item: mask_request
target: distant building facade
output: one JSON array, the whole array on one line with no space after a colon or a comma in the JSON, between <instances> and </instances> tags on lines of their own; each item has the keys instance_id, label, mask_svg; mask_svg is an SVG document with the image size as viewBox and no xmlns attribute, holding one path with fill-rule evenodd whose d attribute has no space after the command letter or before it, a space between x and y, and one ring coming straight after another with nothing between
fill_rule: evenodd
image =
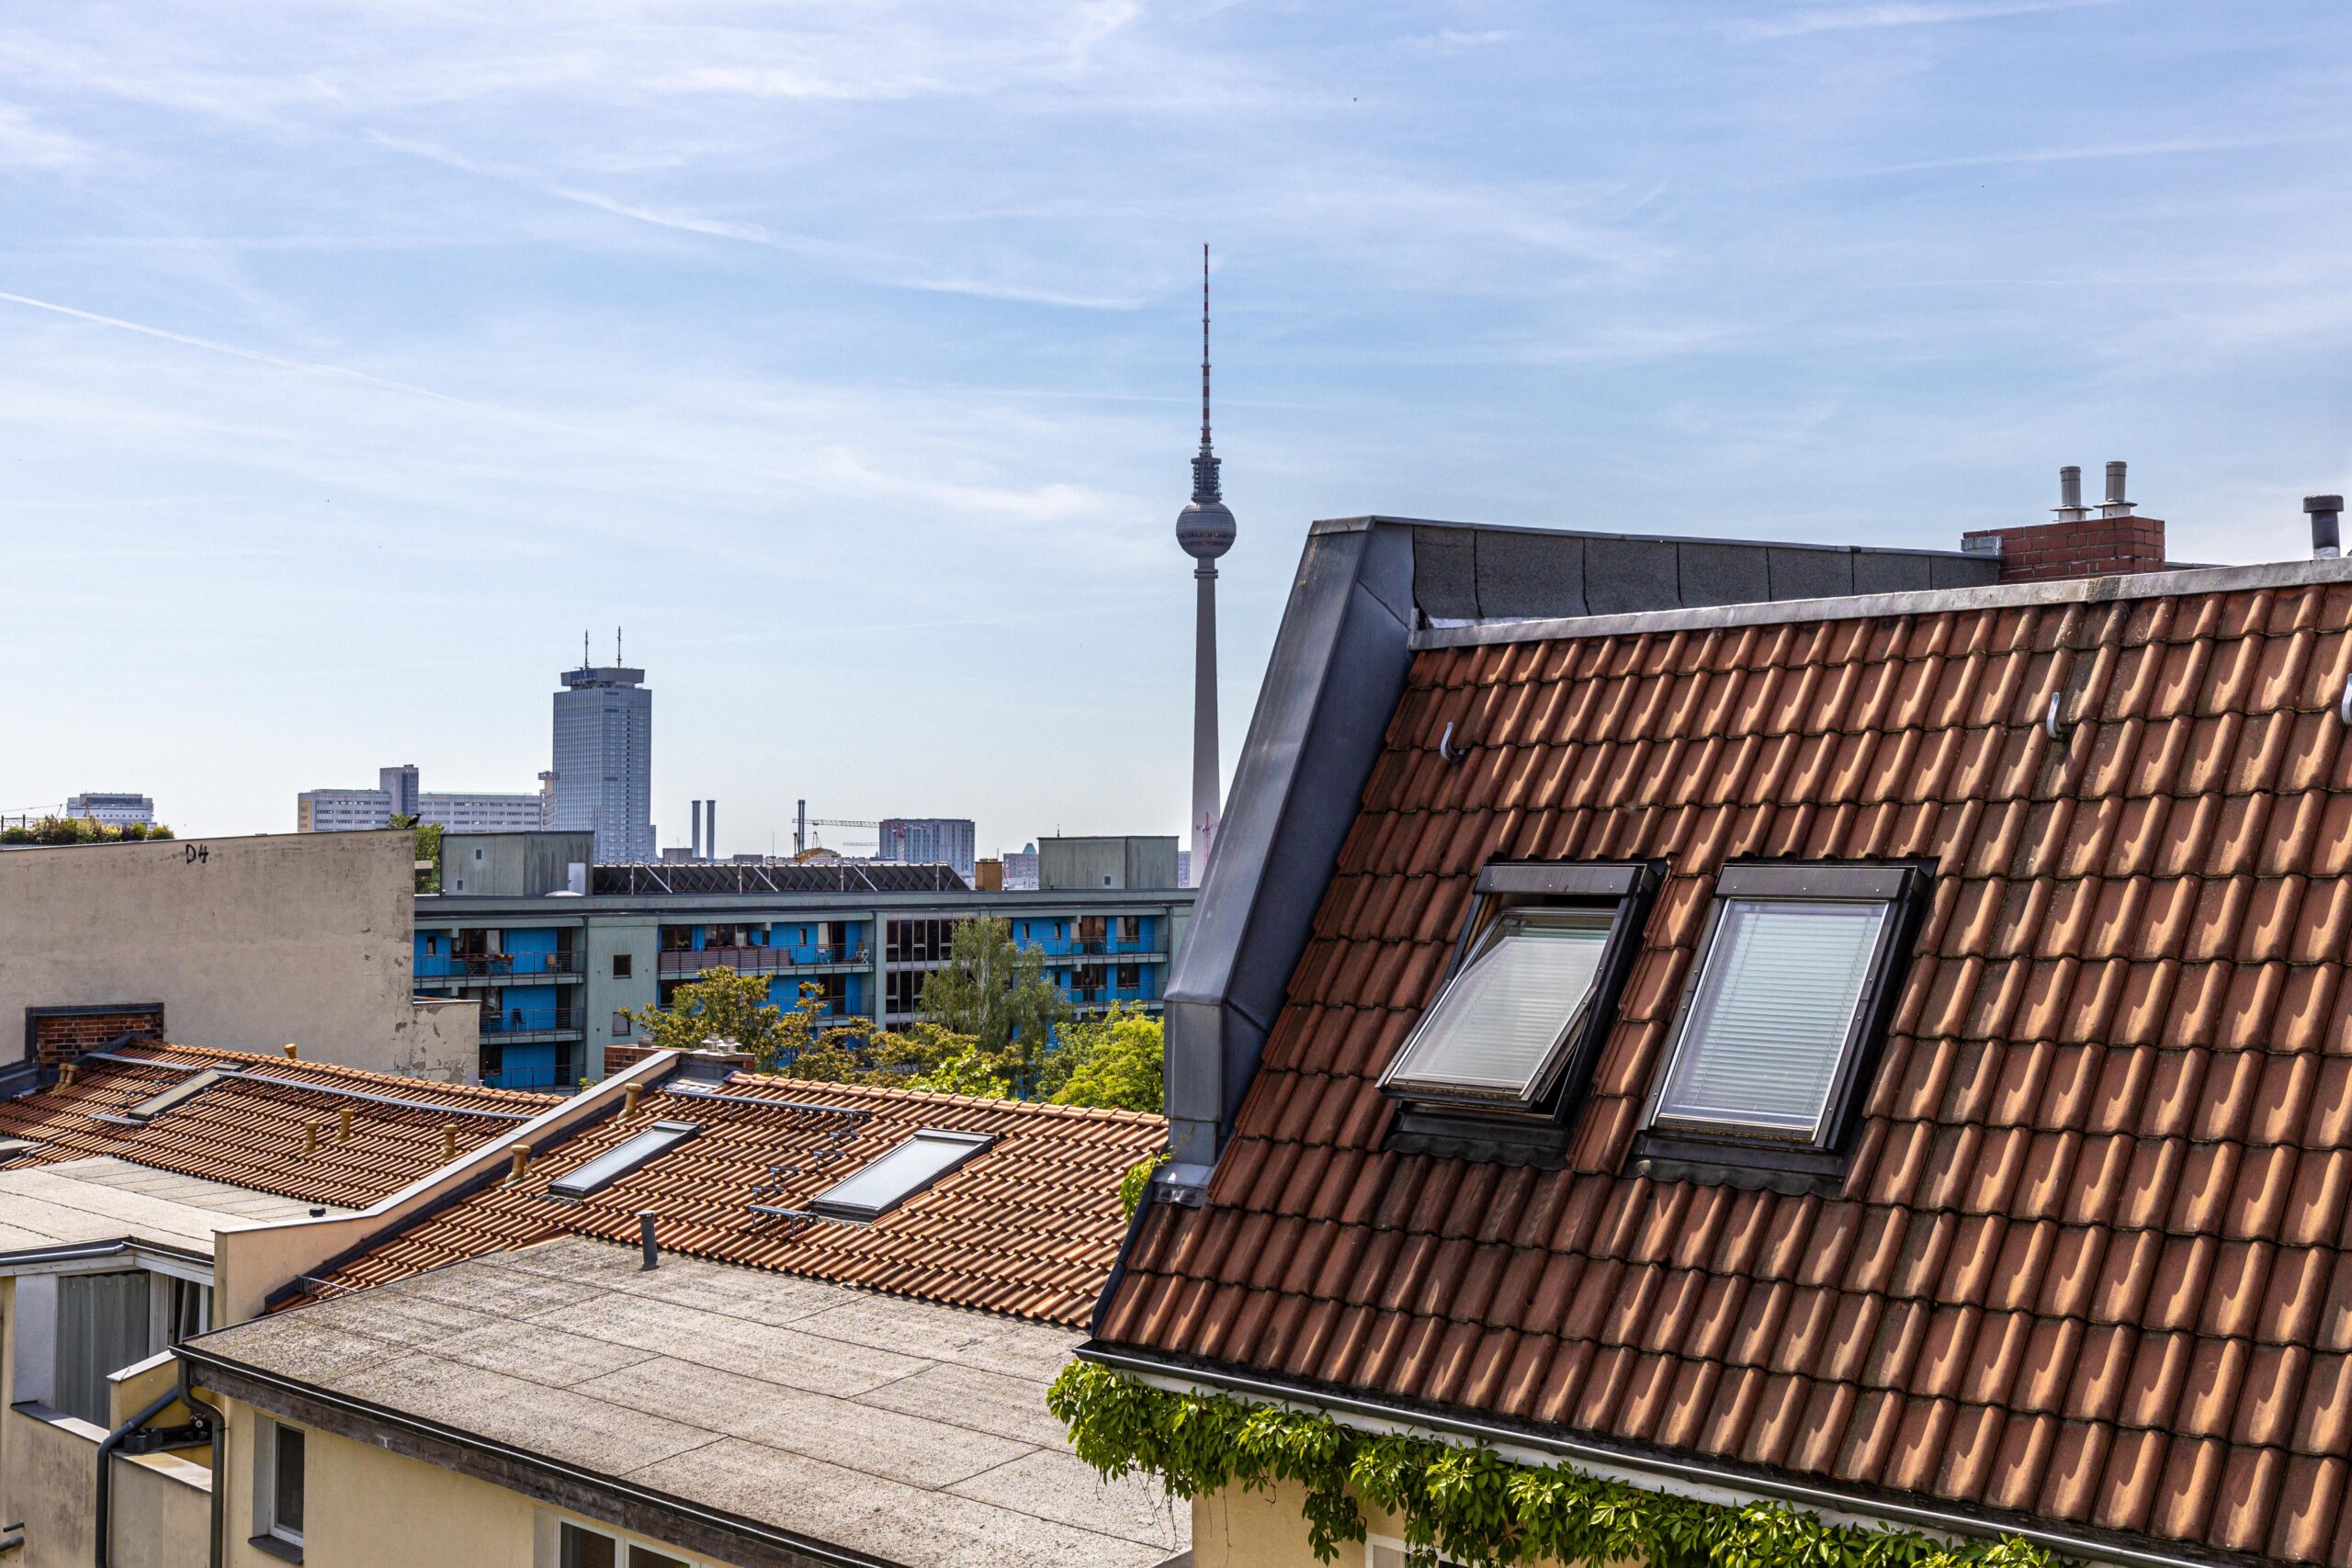
<instances>
[{"instance_id":1,"label":"distant building facade","mask_svg":"<svg viewBox=\"0 0 2352 1568\"><path fill-rule=\"evenodd\" d=\"M1005 853L1002 857L1002 887L1008 891L1035 891L1038 886L1038 852L1035 841L1026 844L1022 852Z\"/></svg>"},{"instance_id":2,"label":"distant building facade","mask_svg":"<svg viewBox=\"0 0 2352 1568\"><path fill-rule=\"evenodd\" d=\"M379 787L372 789L314 789L298 795L297 832L325 832L381 829L391 826L394 817L415 817L424 825L439 826L448 832L471 833L534 830L545 827L549 804L545 793L422 792L419 769L413 763L380 769Z\"/></svg>"},{"instance_id":3,"label":"distant building facade","mask_svg":"<svg viewBox=\"0 0 2352 1568\"><path fill-rule=\"evenodd\" d=\"M66 815L72 818L95 820L100 827L153 826L155 821L153 799L138 794L89 792L70 797L66 803Z\"/></svg>"},{"instance_id":4,"label":"distant building facade","mask_svg":"<svg viewBox=\"0 0 2352 1568\"><path fill-rule=\"evenodd\" d=\"M888 818L879 823L878 860L888 863L944 864L952 867L968 883L975 875L975 822L967 818Z\"/></svg>"},{"instance_id":5,"label":"distant building facade","mask_svg":"<svg viewBox=\"0 0 2352 1568\"><path fill-rule=\"evenodd\" d=\"M650 810L651 696L642 669L585 666L561 674L563 688L553 696L553 813L546 827L563 831L587 830L594 835L596 862L609 863L647 863L658 858Z\"/></svg>"},{"instance_id":6,"label":"distant building facade","mask_svg":"<svg viewBox=\"0 0 2352 1568\"><path fill-rule=\"evenodd\" d=\"M1180 886L1178 841L1174 835L1159 836L1106 836L1047 838L1039 841L1036 886L1042 891L1173 889Z\"/></svg>"},{"instance_id":7,"label":"distant building facade","mask_svg":"<svg viewBox=\"0 0 2352 1568\"><path fill-rule=\"evenodd\" d=\"M865 1017L896 1028L915 1021L924 977L947 963L956 926L979 915L1008 919L1016 943L1043 952L1046 975L1081 1015L1124 1002L1159 1010L1170 962L1191 917L1192 894L1177 889L977 892L943 866L866 863L601 864L587 869L587 894L574 897L576 856L589 836L548 832L444 846L442 894L417 897L413 972L420 995L467 998L481 1009L481 1080L507 1088L569 1088L609 1071L604 1050L638 1035L623 1010L670 1004L678 987L711 966L764 977L772 1002L791 1008L810 985L827 1017Z\"/></svg>"}]
</instances>

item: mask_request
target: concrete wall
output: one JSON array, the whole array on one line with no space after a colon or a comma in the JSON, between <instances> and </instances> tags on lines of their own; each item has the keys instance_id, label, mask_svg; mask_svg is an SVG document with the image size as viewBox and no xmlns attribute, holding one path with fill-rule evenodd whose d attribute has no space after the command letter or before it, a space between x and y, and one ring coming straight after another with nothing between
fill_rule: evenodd
<instances>
[{"instance_id":1,"label":"concrete wall","mask_svg":"<svg viewBox=\"0 0 2352 1568\"><path fill-rule=\"evenodd\" d=\"M475 1048L470 1021L449 1010L413 1007L413 840L407 831L213 839L0 851L0 1061L15 1059L28 1008L160 1001L170 1038L179 1043L267 1052L294 1041L307 1058L438 1077L470 1077Z\"/></svg>"},{"instance_id":2,"label":"concrete wall","mask_svg":"<svg viewBox=\"0 0 2352 1568\"><path fill-rule=\"evenodd\" d=\"M593 833L547 830L446 835L442 846L441 886L446 893L466 896L537 897L569 890L569 867L577 864L583 868L582 892L586 891L584 870L594 860Z\"/></svg>"},{"instance_id":3,"label":"concrete wall","mask_svg":"<svg viewBox=\"0 0 2352 1568\"><path fill-rule=\"evenodd\" d=\"M1051 837L1039 840L1038 884L1040 890L1165 889L1177 887L1177 840L1172 836Z\"/></svg>"}]
</instances>

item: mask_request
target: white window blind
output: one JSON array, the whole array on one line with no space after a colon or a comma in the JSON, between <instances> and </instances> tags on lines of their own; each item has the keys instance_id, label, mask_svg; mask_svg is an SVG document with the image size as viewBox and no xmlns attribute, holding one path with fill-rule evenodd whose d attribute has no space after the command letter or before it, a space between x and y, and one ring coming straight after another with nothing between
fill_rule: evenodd
<instances>
[{"instance_id":1,"label":"white window blind","mask_svg":"<svg viewBox=\"0 0 2352 1568\"><path fill-rule=\"evenodd\" d=\"M1591 997L1612 919L1598 911L1513 910L1500 917L1473 960L1453 979L1426 1013L1385 1081L1396 1087L1525 1100L1537 1095L1568 1031Z\"/></svg>"},{"instance_id":2,"label":"white window blind","mask_svg":"<svg viewBox=\"0 0 2352 1568\"><path fill-rule=\"evenodd\" d=\"M104 1427L111 1427L108 1410L109 1375L151 1355L149 1280L141 1271L63 1276L58 1280L57 1362L54 1390L56 1409Z\"/></svg>"},{"instance_id":3,"label":"white window blind","mask_svg":"<svg viewBox=\"0 0 2352 1568\"><path fill-rule=\"evenodd\" d=\"M1659 1101L1658 1117L1810 1138L1817 1134L1891 908L1884 903L1727 899Z\"/></svg>"}]
</instances>

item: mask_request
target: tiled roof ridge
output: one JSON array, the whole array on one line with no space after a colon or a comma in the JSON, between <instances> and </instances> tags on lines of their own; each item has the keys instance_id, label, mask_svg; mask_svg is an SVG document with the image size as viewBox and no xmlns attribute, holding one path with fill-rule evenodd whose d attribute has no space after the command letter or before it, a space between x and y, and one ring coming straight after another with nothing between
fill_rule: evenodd
<instances>
[{"instance_id":1,"label":"tiled roof ridge","mask_svg":"<svg viewBox=\"0 0 2352 1568\"><path fill-rule=\"evenodd\" d=\"M936 1102L967 1108L1102 1121L1124 1124L1166 1123L1164 1115L1125 1109L1068 1105L1003 1097L978 1096L893 1086L798 1079L786 1075L738 1072L728 1080L730 1087L785 1087L800 1093L833 1093L871 1097L899 1102Z\"/></svg>"},{"instance_id":2,"label":"tiled roof ridge","mask_svg":"<svg viewBox=\"0 0 2352 1568\"><path fill-rule=\"evenodd\" d=\"M2339 558L2278 561L1985 586L1968 586L1548 618L1495 619L1431 626L1413 633L1410 645L1416 650L1668 632L2075 604L2098 604L2154 598L2323 586L2352 581L2352 557Z\"/></svg>"},{"instance_id":3,"label":"tiled roof ridge","mask_svg":"<svg viewBox=\"0 0 2352 1568\"><path fill-rule=\"evenodd\" d=\"M388 1090L423 1090L464 1097L503 1106L535 1106L544 1109L552 1103L546 1095L443 1080L384 1073L345 1065L271 1054L145 1039L128 1042L114 1054L126 1055L138 1051L175 1053L209 1062L239 1062L256 1069L265 1067L295 1072L318 1073L354 1080ZM167 1062L170 1058L160 1055L152 1059Z\"/></svg>"}]
</instances>

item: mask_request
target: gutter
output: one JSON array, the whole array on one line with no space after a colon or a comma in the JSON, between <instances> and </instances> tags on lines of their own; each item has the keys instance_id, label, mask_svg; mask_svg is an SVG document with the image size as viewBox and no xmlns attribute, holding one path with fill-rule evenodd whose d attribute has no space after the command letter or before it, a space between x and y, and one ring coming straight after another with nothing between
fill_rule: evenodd
<instances>
[{"instance_id":1,"label":"gutter","mask_svg":"<svg viewBox=\"0 0 2352 1568\"><path fill-rule=\"evenodd\" d=\"M896 1568L886 1560L656 1492L631 1483L240 1363L204 1349L192 1341L173 1348L183 1365L183 1383L190 1365L211 1370L222 1379L207 1386L268 1409L272 1406L253 1396L255 1391L333 1411L353 1425L399 1432L511 1469L521 1469L585 1492L658 1511L734 1539L783 1553L787 1561L835 1568ZM707 1544L686 1544L690 1555L708 1555ZM402 1451L376 1438L372 1446ZM569 1500L559 1505L589 1513Z\"/></svg>"},{"instance_id":2,"label":"gutter","mask_svg":"<svg viewBox=\"0 0 2352 1568\"><path fill-rule=\"evenodd\" d=\"M1076 1356L1164 1390L1204 1394L1238 1394L1294 1410L1329 1416L1362 1429L1447 1438L1494 1448L1504 1455L1549 1464L1565 1461L1598 1476L1720 1504L1773 1501L1798 1505L1835 1521L1880 1527L1892 1521L1942 1537L2018 1537L2075 1562L2122 1564L2133 1568L2211 1568L2262 1560L2250 1556L2174 1552L2050 1527L2026 1517L1981 1515L1777 1476L1763 1472L1548 1432L1466 1415L1423 1410L1224 1368L1207 1369L1104 1344L1098 1338L1078 1348Z\"/></svg>"},{"instance_id":3,"label":"gutter","mask_svg":"<svg viewBox=\"0 0 2352 1568\"><path fill-rule=\"evenodd\" d=\"M109 1568L111 1558L111 1466L116 1454L133 1435L169 1406L180 1401L180 1392L176 1387L167 1391L107 1435L97 1447L94 1515L95 1568ZM213 1495L219 1495L217 1483Z\"/></svg>"}]
</instances>

